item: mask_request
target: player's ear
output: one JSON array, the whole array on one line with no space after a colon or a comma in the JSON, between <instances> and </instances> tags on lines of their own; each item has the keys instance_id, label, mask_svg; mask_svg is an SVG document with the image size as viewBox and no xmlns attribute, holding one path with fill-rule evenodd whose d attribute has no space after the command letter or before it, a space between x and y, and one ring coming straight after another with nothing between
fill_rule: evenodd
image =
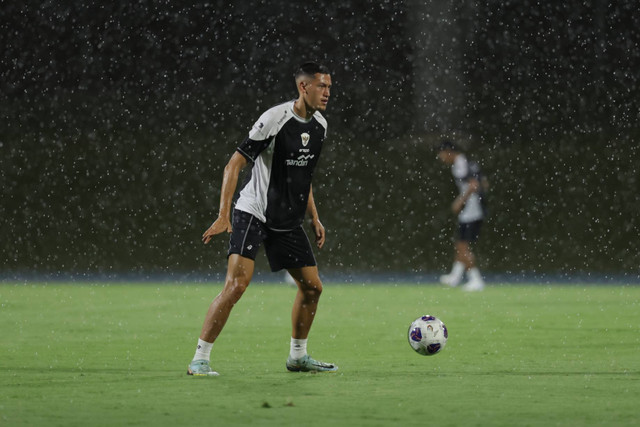
<instances>
[{"instance_id":1,"label":"player's ear","mask_svg":"<svg viewBox=\"0 0 640 427\"><path fill-rule=\"evenodd\" d=\"M298 84L299 89L300 93L302 93L306 94L307 92L306 88L307 84L307 83L303 78Z\"/></svg>"}]
</instances>

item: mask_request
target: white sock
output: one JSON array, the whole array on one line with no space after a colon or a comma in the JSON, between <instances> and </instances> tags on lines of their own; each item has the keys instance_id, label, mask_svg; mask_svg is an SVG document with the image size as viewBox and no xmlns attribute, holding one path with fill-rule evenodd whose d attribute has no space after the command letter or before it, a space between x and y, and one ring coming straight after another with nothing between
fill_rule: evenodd
<instances>
[{"instance_id":1,"label":"white sock","mask_svg":"<svg viewBox=\"0 0 640 427\"><path fill-rule=\"evenodd\" d=\"M291 338L290 353L290 357L293 359L299 359L307 354L307 339L299 339Z\"/></svg>"},{"instance_id":2,"label":"white sock","mask_svg":"<svg viewBox=\"0 0 640 427\"><path fill-rule=\"evenodd\" d=\"M474 267L469 270L468 273L470 280L479 282L483 282L482 276L478 268Z\"/></svg>"},{"instance_id":3,"label":"white sock","mask_svg":"<svg viewBox=\"0 0 640 427\"><path fill-rule=\"evenodd\" d=\"M195 354L193 360L199 360L203 359L209 361L210 359L210 354L214 343L209 343L198 338L198 343Z\"/></svg>"},{"instance_id":4,"label":"white sock","mask_svg":"<svg viewBox=\"0 0 640 427\"><path fill-rule=\"evenodd\" d=\"M452 267L452 269L450 275L453 278L457 279L461 279L463 275L465 270L465 266L462 262L458 261L455 261Z\"/></svg>"}]
</instances>

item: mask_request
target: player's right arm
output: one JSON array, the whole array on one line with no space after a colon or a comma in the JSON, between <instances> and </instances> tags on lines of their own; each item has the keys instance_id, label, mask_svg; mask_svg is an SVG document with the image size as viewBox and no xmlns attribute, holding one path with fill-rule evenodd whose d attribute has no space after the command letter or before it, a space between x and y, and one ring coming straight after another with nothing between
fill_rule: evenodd
<instances>
[{"instance_id":1,"label":"player's right arm","mask_svg":"<svg viewBox=\"0 0 640 427\"><path fill-rule=\"evenodd\" d=\"M468 183L469 184L465 192L457 197L454 201L452 205L452 211L456 216L461 212L465 205L467 201L471 196L473 194L479 191L480 185L476 178L471 178Z\"/></svg>"},{"instance_id":2,"label":"player's right arm","mask_svg":"<svg viewBox=\"0 0 640 427\"><path fill-rule=\"evenodd\" d=\"M202 241L206 244L210 241L212 237L225 231L229 233L233 230L230 219L232 201L237 185L239 173L248 163L245 157L236 150L225 167L223 177L218 218L214 222L205 232L202 237Z\"/></svg>"}]
</instances>

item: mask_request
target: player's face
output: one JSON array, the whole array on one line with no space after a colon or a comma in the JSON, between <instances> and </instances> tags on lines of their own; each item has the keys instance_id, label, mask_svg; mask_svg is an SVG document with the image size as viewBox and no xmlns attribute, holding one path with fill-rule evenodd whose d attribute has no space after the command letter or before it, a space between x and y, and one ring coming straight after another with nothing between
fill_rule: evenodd
<instances>
[{"instance_id":1,"label":"player's face","mask_svg":"<svg viewBox=\"0 0 640 427\"><path fill-rule=\"evenodd\" d=\"M313 80L307 81L304 85L305 103L314 110L325 111L330 96L331 82L331 76L328 74L324 74L316 73Z\"/></svg>"},{"instance_id":2,"label":"player's face","mask_svg":"<svg viewBox=\"0 0 640 427\"><path fill-rule=\"evenodd\" d=\"M451 151L447 150L443 150L438 152L438 158L444 163L448 165L450 165L454 163L454 158Z\"/></svg>"}]
</instances>

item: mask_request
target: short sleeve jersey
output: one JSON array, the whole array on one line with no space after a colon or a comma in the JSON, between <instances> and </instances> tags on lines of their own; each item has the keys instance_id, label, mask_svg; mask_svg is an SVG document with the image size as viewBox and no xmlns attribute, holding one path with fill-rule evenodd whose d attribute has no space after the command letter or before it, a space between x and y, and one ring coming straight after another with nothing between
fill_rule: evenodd
<instances>
[{"instance_id":1,"label":"short sleeve jersey","mask_svg":"<svg viewBox=\"0 0 640 427\"><path fill-rule=\"evenodd\" d=\"M273 230L291 230L302 224L306 210L313 174L319 158L327 129L327 122L317 110L309 120L304 120L293 112L294 101L290 101L271 108L261 115L245 140L237 149L252 165L251 172L243 186L236 204L236 209L252 214Z\"/></svg>"},{"instance_id":2,"label":"short sleeve jersey","mask_svg":"<svg viewBox=\"0 0 640 427\"><path fill-rule=\"evenodd\" d=\"M481 173L479 165L475 162L469 161L464 154L459 154L455 159L452 169L452 174L461 195L468 189L469 181L473 178L481 181ZM459 222L466 223L484 219L484 211L481 193L475 192L470 196L461 212L459 213L458 218Z\"/></svg>"}]
</instances>

